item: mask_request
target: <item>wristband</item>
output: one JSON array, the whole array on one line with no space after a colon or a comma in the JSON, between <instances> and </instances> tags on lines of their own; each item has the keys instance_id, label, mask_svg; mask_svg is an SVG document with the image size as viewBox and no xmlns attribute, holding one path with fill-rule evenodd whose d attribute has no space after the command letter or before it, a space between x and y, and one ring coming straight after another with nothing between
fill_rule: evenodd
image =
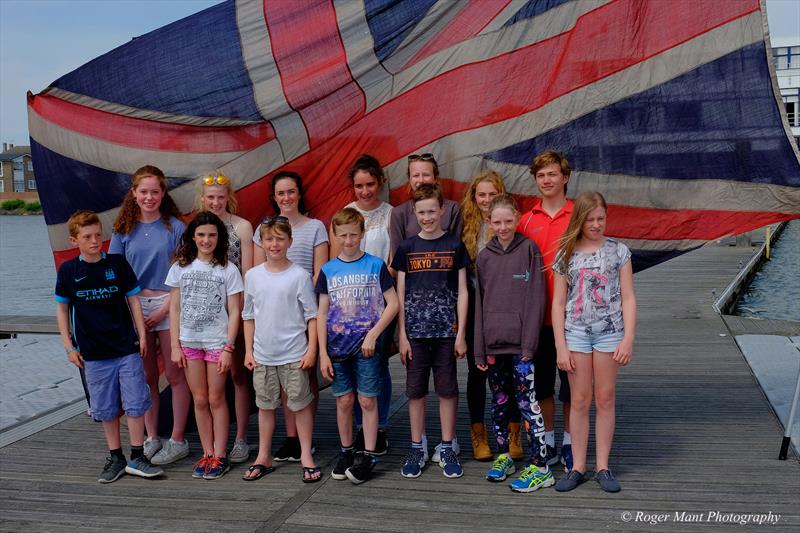
<instances>
[{"instance_id":1,"label":"wristband","mask_svg":"<svg viewBox=\"0 0 800 533\"><path fill-rule=\"evenodd\" d=\"M77 352L79 351L75 348L74 347L70 348L65 348L65 352L68 356L71 352Z\"/></svg>"},{"instance_id":2,"label":"wristband","mask_svg":"<svg viewBox=\"0 0 800 533\"><path fill-rule=\"evenodd\" d=\"M232 346L234 345L234 341L230 340L225 340L224 343L225 346Z\"/></svg>"},{"instance_id":3,"label":"wristband","mask_svg":"<svg viewBox=\"0 0 800 533\"><path fill-rule=\"evenodd\" d=\"M233 349L231 346L227 345L223 348L223 352L233 353Z\"/></svg>"}]
</instances>

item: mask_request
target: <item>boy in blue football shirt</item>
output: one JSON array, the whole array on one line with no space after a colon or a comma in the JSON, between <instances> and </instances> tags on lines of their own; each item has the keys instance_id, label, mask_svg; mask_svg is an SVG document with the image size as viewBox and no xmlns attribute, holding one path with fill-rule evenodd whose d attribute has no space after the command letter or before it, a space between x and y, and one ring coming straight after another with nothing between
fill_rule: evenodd
<instances>
[{"instance_id":1,"label":"boy in blue football shirt","mask_svg":"<svg viewBox=\"0 0 800 533\"><path fill-rule=\"evenodd\" d=\"M355 484L363 483L370 478L377 459L375 455L378 427L377 397L380 390L381 354L376 352L378 338L397 314L399 303L392 278L383 260L362 251L360 245L365 229L365 218L354 208L344 208L332 218L332 232L341 250L339 255L322 266L316 287L319 297L317 322L321 372L333 381L332 388L337 404L337 422L341 443L341 453L332 473L333 478L339 480L348 479ZM355 389L363 414L364 453L356 460L353 445L352 420Z\"/></svg>"},{"instance_id":2,"label":"boy in blue football shirt","mask_svg":"<svg viewBox=\"0 0 800 533\"><path fill-rule=\"evenodd\" d=\"M122 255L102 253L102 228L98 216L90 211L77 211L68 221L71 243L79 248L81 255L62 264L58 271L55 293L58 326L69 361L85 371L93 417L102 422L110 455L98 480L101 484L114 482L125 473L148 478L162 475L164 470L151 464L144 456L144 414L151 404L149 388L145 379L142 359L147 345L144 341L146 330L139 300L136 294L141 290L133 270ZM126 460L121 448L120 425L121 409L126 413L131 445L131 460Z\"/></svg>"}]
</instances>

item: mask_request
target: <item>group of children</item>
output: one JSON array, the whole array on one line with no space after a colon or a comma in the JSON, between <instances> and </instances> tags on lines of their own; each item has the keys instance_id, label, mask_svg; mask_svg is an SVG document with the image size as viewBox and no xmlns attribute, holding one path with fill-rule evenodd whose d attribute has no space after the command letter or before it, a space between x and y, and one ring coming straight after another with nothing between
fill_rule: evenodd
<instances>
[{"instance_id":1,"label":"group of children","mask_svg":"<svg viewBox=\"0 0 800 533\"><path fill-rule=\"evenodd\" d=\"M531 169L541 196L523 217L496 172L484 173L472 181L461 206L445 199L438 181L438 166L431 153L408 157L411 200L393 209L377 199L385 177L372 156L360 156L350 174L357 200L333 216L328 239L304 213L300 176L286 172L273 177L275 213L264 219L255 233L247 222L234 216L235 199L228 177L218 173L202 178L198 213L184 229L166 189L166 179L156 167L139 168L118 218L109 254L102 253L102 229L97 215L82 210L70 218L68 230L81 255L60 266L56 291L59 326L69 359L86 372L92 415L103 423L110 454L99 481L112 482L125 473L151 478L164 473L160 466L187 456L189 447L183 436L191 391L203 454L191 475L216 480L228 471L238 446L236 462L247 460L246 415L241 417L237 390L237 437L230 455L227 451L229 424L225 387L228 370L250 368L259 416L259 453L242 478L253 482L274 471L273 460L300 460L303 483L320 481L323 471L314 463L312 434L317 398L317 375L332 381L341 450L330 476L358 484L367 481L388 445L386 437L388 359L396 325L398 354L405 369L412 442L399 470L404 478L420 477L429 459L425 422L425 404L431 372L439 402L441 441L432 457L449 479L463 476L455 425L459 394L457 360L469 355L468 399L475 459L494 460L485 478L498 483L517 471L514 461L522 458L521 434L530 445L525 467L509 487L523 493L554 485L558 491L570 491L588 479L586 466L591 402L596 402L596 479L606 492L621 490L608 465L614 426L616 369L630 361L634 336L635 310L630 253L624 244L604 236L607 207L600 193L581 193L573 202L565 197L571 169L563 155L549 150L535 157ZM173 432L166 444L160 441L152 411L158 399L157 335L173 395ZM562 375L560 397L565 408L565 429L559 458L553 430L556 367ZM497 456L488 447L482 411L488 377ZM271 446L277 408L282 405L286 414L287 442L273 455ZM120 413L126 413L131 442L130 461L121 453ZM550 467L561 460L568 474L556 482ZM256 252L237 264L230 259L242 256L252 237ZM335 251L327 262L327 240ZM354 439L354 417L362 427Z\"/></svg>"}]
</instances>

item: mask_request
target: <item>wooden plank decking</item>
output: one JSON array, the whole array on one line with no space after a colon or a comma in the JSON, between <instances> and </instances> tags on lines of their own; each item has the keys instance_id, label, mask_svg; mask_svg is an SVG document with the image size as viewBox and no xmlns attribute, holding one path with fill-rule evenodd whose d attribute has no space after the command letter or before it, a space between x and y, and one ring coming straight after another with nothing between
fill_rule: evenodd
<instances>
[{"instance_id":1,"label":"wooden plank decking","mask_svg":"<svg viewBox=\"0 0 800 533\"><path fill-rule=\"evenodd\" d=\"M782 462L776 459L782 430L721 318L711 310L713 288L719 293L737 273L739 261L751 253L750 249L710 246L636 275L639 324L633 364L619 374L617 430L611 464L624 488L617 496L603 493L593 481L566 495L547 489L528 495L513 494L504 486L484 482L485 463L471 461L466 403L462 401L458 432L466 475L461 480L446 480L437 466L429 465L418 480L403 479L397 471L409 437L408 420L402 393L403 373L396 358L392 361L395 383L390 454L383 460L375 479L360 487L330 479L311 485L301 484L296 464L281 464L275 473L253 484L240 481L241 466L219 481L200 481L189 478L190 459L169 467L167 478L149 481L127 476L108 486L95 481L105 453L101 427L80 415L0 450L0 530L39 530L260 531L421 531L648 530L656 526L636 520L636 512L665 514L657 530L718 531L759 528L718 522L709 512L781 515L774 528L797 531L800 526L800 464L794 459ZM315 435L318 462L328 475L337 447L334 405L328 390L323 392ZM439 435L433 403L428 411L428 432L432 447ZM703 523L676 523L675 512L703 513ZM251 418L250 441L256 443L255 417ZM195 436L190 436L195 459L198 451ZM460 367L462 383L467 369Z\"/></svg>"}]
</instances>

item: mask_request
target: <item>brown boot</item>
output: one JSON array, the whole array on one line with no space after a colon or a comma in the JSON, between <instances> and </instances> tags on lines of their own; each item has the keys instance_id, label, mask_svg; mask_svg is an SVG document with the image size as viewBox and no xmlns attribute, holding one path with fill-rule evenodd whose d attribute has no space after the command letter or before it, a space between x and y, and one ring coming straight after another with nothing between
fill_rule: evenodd
<instances>
[{"instance_id":1,"label":"brown boot","mask_svg":"<svg viewBox=\"0 0 800 533\"><path fill-rule=\"evenodd\" d=\"M515 422L511 422L508 427L509 429L509 453L513 460L520 460L524 458L524 452L522 444L522 439L520 423Z\"/></svg>"},{"instance_id":2,"label":"brown boot","mask_svg":"<svg viewBox=\"0 0 800 533\"><path fill-rule=\"evenodd\" d=\"M494 457L488 444L485 423L478 422L471 425L471 436L474 459L478 461L489 461Z\"/></svg>"}]
</instances>

